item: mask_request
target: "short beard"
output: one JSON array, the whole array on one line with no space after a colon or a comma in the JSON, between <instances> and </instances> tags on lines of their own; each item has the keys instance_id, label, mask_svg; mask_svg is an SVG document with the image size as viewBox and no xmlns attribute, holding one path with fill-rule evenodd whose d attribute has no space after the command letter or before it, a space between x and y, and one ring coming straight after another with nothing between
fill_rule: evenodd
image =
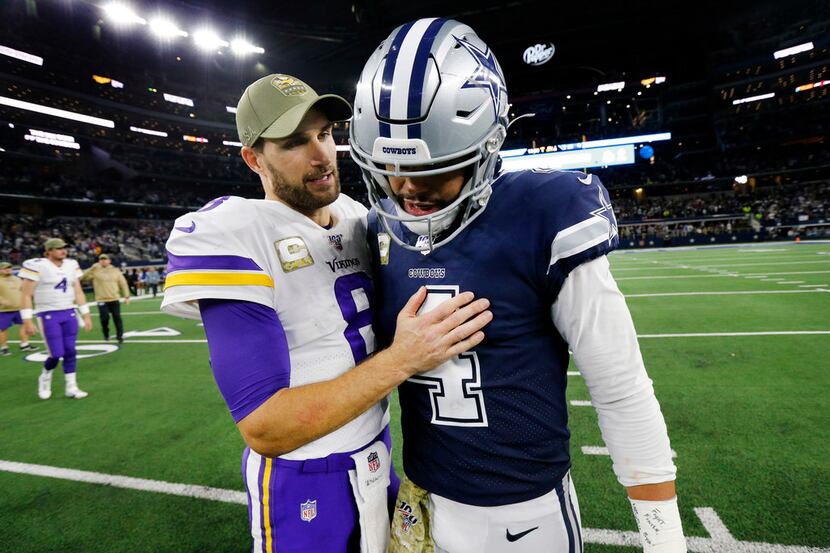
<instances>
[{"instance_id":1,"label":"short beard","mask_svg":"<svg viewBox=\"0 0 830 553\"><path fill-rule=\"evenodd\" d=\"M304 214L308 214L331 204L339 197L340 192L339 173L336 165L325 169L322 173L332 170L333 185L328 192L317 194L312 193L306 186L306 180L318 176L318 174L310 173L303 175L301 183L292 183L275 167L266 161L264 164L270 178L273 193L291 207Z\"/></svg>"}]
</instances>

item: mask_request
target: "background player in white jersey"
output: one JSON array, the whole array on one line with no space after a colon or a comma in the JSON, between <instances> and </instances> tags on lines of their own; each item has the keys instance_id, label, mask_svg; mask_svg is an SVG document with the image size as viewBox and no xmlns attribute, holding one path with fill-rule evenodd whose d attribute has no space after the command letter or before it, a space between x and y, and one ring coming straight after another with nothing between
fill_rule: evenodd
<instances>
[{"instance_id":1,"label":"background player in white jersey","mask_svg":"<svg viewBox=\"0 0 830 553\"><path fill-rule=\"evenodd\" d=\"M32 335L38 332L31 319L36 315L49 353L38 381L38 396L43 400L51 398L51 384L53 371L62 357L65 380L65 396L80 399L87 397L88 393L78 388L76 377L76 343L78 324L74 308L77 303L83 319L84 330L90 331L92 327L90 312L79 280L82 273L77 261L67 258L66 245L61 238L50 238L44 243L45 257L24 261L18 276L24 280L21 295L21 315L27 334Z\"/></svg>"},{"instance_id":2,"label":"background player in white jersey","mask_svg":"<svg viewBox=\"0 0 830 553\"><path fill-rule=\"evenodd\" d=\"M255 552L291 551L384 552L389 537L389 487L397 488L391 465L386 394L411 375L433 367L482 341L481 329L490 319L486 300L472 301L472 294L463 294L443 308L420 318L414 315L427 293L419 289L401 312L394 344L370 358L375 348L372 327L374 298L366 236L366 208L339 192L335 145L331 134L332 122L345 120L352 114L349 104L339 96L320 95L297 78L275 73L248 86L238 104L236 116L244 161L260 177L265 193L264 201L221 196L196 212L178 218L167 244L168 260L164 311L203 319L215 380L248 447L243 454L243 473L249 497L249 517Z\"/></svg>"},{"instance_id":3,"label":"background player in white jersey","mask_svg":"<svg viewBox=\"0 0 830 553\"><path fill-rule=\"evenodd\" d=\"M616 223L606 190L593 175L555 171L521 171L499 175L497 154L506 136L508 106L503 74L492 52L470 27L453 20L423 19L396 28L367 61L358 85L351 131L352 156L363 171L373 208L369 216L369 239L377 271L379 344L387 343L395 327L395 312L416 287L426 284L430 292L423 311L436 308L462 288L491 299L494 318L481 345L429 373L415 376L400 386L405 474L394 519L391 551L470 553L490 552L573 553L582 549L579 509L571 479L566 399L568 346L588 386L619 482L626 487L647 553L678 553L686 550L675 494L675 473L666 427L642 360L628 308L611 275L606 255L618 245Z\"/></svg>"}]
</instances>

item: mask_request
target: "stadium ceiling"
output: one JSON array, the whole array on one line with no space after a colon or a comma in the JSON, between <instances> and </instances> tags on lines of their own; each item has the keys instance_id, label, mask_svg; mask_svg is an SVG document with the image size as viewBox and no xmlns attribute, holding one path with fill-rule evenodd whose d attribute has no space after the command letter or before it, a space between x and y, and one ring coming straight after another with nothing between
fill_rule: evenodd
<instances>
[{"instance_id":1,"label":"stadium ceiling","mask_svg":"<svg viewBox=\"0 0 830 553\"><path fill-rule=\"evenodd\" d=\"M265 51L243 62L230 56L201 56L202 67L193 71L192 78L211 84L205 73L212 70L213 78L245 83L266 72L294 73L320 88L352 89L363 64L373 49L394 27L418 17L452 17L472 26L493 49L505 71L512 96L547 89L595 88L598 84L664 74L673 82L704 79L712 50L738 45L749 37L738 35L741 22L775 8L775 1L720 3L715 10L711 2L687 2L668 5L644 0L621 2L552 2L548 0L419 0L415 2L396 0L304 0L296 2L276 2L269 0L126 0L140 16L148 19L161 8L177 22L191 22L186 31L207 23L228 41L241 34ZM147 71L160 71L173 55L195 60L197 55L182 43L173 41L163 49L153 48L150 39L107 25L101 7L108 0L5 0L0 15L9 23L24 13L44 24L42 34L1 23L3 34L25 33L30 44L38 33L45 40L72 40L85 51L93 51L96 46L111 59L108 68L120 62L145 67ZM525 50L535 45L555 45L554 55L548 63L530 66L522 60ZM788 9L800 3L809 8L816 0L788 2ZM176 74L188 74L181 64Z\"/></svg>"}]
</instances>

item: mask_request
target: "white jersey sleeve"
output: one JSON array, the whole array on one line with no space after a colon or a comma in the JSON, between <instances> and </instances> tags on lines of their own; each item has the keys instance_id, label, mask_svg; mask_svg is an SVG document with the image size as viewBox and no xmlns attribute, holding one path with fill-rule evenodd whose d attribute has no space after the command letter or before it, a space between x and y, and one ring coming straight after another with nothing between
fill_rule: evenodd
<instances>
[{"instance_id":1,"label":"white jersey sleeve","mask_svg":"<svg viewBox=\"0 0 830 553\"><path fill-rule=\"evenodd\" d=\"M660 483L675 479L676 469L673 463L666 425L650 379L646 373L632 319L624 298L611 274L607 257L603 256L578 266L568 276L552 309L554 324L573 351L574 361L588 387L592 402L597 411L601 433L612 458L614 471L620 483L625 486Z\"/></svg>"},{"instance_id":2,"label":"white jersey sleeve","mask_svg":"<svg viewBox=\"0 0 830 553\"><path fill-rule=\"evenodd\" d=\"M254 302L273 308L274 281L267 271L267 260L260 259L263 255L254 245L261 242L259 220L256 209L248 200L239 197L227 196L212 201L199 211L186 214L177 219L166 245L168 261L164 300L161 307L164 312L179 316L196 319L200 318L195 300L211 298L222 299L233 299Z\"/></svg>"},{"instance_id":3,"label":"white jersey sleeve","mask_svg":"<svg viewBox=\"0 0 830 553\"><path fill-rule=\"evenodd\" d=\"M18 275L21 278L37 282L41 280L40 271L41 273L40 262L43 259L30 259L24 261Z\"/></svg>"}]
</instances>

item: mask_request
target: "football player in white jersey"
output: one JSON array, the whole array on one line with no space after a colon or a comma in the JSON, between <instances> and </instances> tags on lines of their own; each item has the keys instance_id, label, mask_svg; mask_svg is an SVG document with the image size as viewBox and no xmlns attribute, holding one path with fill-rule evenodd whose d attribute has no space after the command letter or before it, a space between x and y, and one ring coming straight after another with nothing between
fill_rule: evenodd
<instances>
[{"instance_id":1,"label":"football player in white jersey","mask_svg":"<svg viewBox=\"0 0 830 553\"><path fill-rule=\"evenodd\" d=\"M646 553L680 553L686 550L675 493L675 471L666 426L642 359L630 314L610 271L606 255L618 246L617 226L607 191L595 176L574 172L543 170L499 171L499 151L507 135L509 105L503 73L487 44L467 25L449 19L431 18L411 22L396 28L372 54L358 82L351 131L352 156L363 171L372 207L368 220L378 298L376 330L380 345L388 343L397 311L414 289L425 284L429 291L424 312L466 289L491 300L494 318L481 345L429 373L413 377L399 387L405 473L395 514L391 552L514 553L577 553L583 549L579 508L570 475L571 463L566 394L569 349L589 389L618 480L627 489Z\"/></svg>"},{"instance_id":2,"label":"football player in white jersey","mask_svg":"<svg viewBox=\"0 0 830 553\"><path fill-rule=\"evenodd\" d=\"M263 201L226 196L213 200L198 211L178 218L167 243L168 263L163 311L203 320L214 378L246 443L242 469L249 500L249 517L254 553L279 551L384 552L388 541L389 512L398 482L391 465L386 395L409 376L434 367L483 340L481 328L491 320L487 301L465 293L427 316L414 315L427 294L420 288L401 312L394 344L374 355L373 290L366 236L366 208L340 193L332 123L350 118L350 104L336 95L319 96L309 85L290 75L274 74L250 84L238 103L236 118L244 161L260 177L265 194Z\"/></svg>"},{"instance_id":3,"label":"football player in white jersey","mask_svg":"<svg viewBox=\"0 0 830 553\"><path fill-rule=\"evenodd\" d=\"M62 357L65 380L65 396L76 399L86 398L88 394L78 387L76 376L76 343L78 324L74 308L76 304L82 316L85 332L92 329L90 311L80 284L81 270L76 260L67 258L66 244L61 238L50 238L44 243L45 257L26 260L18 274L24 281L21 291L21 317L27 334L32 335L38 331L32 321L35 315L47 346L49 357L44 361L43 370L38 380L38 397L45 400L51 397L52 373Z\"/></svg>"}]
</instances>

